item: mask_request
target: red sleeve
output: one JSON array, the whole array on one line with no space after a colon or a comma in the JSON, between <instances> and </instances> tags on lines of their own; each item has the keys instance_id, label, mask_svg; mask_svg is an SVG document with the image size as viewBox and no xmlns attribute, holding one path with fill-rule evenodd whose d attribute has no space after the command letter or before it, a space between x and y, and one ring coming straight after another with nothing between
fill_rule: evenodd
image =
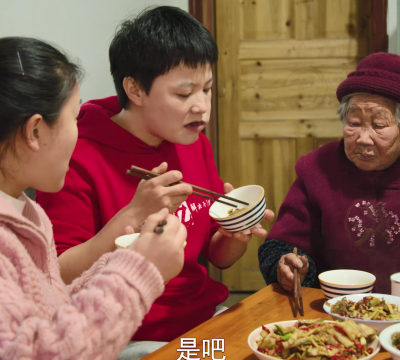
<instances>
[{"instance_id":1,"label":"red sleeve","mask_svg":"<svg viewBox=\"0 0 400 360\"><path fill-rule=\"evenodd\" d=\"M224 184L223 180L219 176L218 171L214 160L212 147L209 141L205 135L201 134L201 139L202 139L204 159L207 169L210 186L210 190L217 192L224 195ZM213 236L219 228L218 224L215 220L210 217L210 232L208 240L204 243L203 250L204 255L208 261L209 260L208 249L210 241Z\"/></svg>"},{"instance_id":2,"label":"red sleeve","mask_svg":"<svg viewBox=\"0 0 400 360\"><path fill-rule=\"evenodd\" d=\"M77 147L71 160L65 180L65 184L62 190L57 193L51 193L37 192L36 201L43 207L53 224L54 238L58 255L70 248L86 241L93 237L101 228L101 219L99 211L96 191L91 180L91 175L86 171L87 167L82 164L79 160L79 148Z\"/></svg>"}]
</instances>

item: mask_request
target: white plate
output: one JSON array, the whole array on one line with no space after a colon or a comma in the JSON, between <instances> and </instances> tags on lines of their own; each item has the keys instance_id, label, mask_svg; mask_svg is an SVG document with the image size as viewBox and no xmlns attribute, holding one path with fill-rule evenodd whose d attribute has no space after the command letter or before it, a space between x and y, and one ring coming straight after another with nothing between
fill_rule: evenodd
<instances>
[{"instance_id":1,"label":"white plate","mask_svg":"<svg viewBox=\"0 0 400 360\"><path fill-rule=\"evenodd\" d=\"M384 298L386 302L397 305L400 310L400 297L385 294L369 293L362 294L355 294L336 297L326 301L332 305L341 300L345 297L349 300L356 302L362 299L366 296L372 296L378 298ZM360 319L348 318L359 324L364 324L368 326L377 328L378 334L384 329L392 325L400 322L400 320L391 321L379 320L362 320ZM341 316L337 314L333 314L328 306L324 303L323 307L324 311L331 315L335 319L345 320L346 318L345 316Z\"/></svg>"},{"instance_id":2,"label":"white plate","mask_svg":"<svg viewBox=\"0 0 400 360\"><path fill-rule=\"evenodd\" d=\"M392 340L391 338L392 334L396 332L400 332L400 323L389 326L389 327L386 328L380 333L379 338L381 344L384 349L388 351L391 355L393 360L400 360L400 350L396 349L392 344Z\"/></svg>"},{"instance_id":3,"label":"white plate","mask_svg":"<svg viewBox=\"0 0 400 360\"><path fill-rule=\"evenodd\" d=\"M260 338L260 334L262 330L262 327L260 327L251 332L248 338L248 344L253 352L259 359L264 360L268 359L271 360L277 360L277 358L272 356L267 355L262 353L257 350L258 347L256 341ZM277 322L265 325L263 326L271 330L276 330L275 324L276 324L283 328L288 327L294 326L297 320L292 320L290 321ZM378 353L380 349L380 345L378 335L369 346L374 349L373 353L366 357L362 358L362 360L371 360ZM335 323L335 321L329 321L327 320L323 322L330 323Z\"/></svg>"}]
</instances>

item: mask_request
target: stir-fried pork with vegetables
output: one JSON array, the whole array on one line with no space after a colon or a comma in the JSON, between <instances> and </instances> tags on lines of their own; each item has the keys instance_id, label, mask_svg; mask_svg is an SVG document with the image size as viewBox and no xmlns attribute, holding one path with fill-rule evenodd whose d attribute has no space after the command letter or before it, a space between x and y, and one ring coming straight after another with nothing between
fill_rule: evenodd
<instances>
[{"instance_id":1,"label":"stir-fried pork with vegetables","mask_svg":"<svg viewBox=\"0 0 400 360\"><path fill-rule=\"evenodd\" d=\"M395 332L397 333L392 334L392 342L393 346L397 348L399 351L400 349L400 332Z\"/></svg>"},{"instance_id":2,"label":"stir-fried pork with vegetables","mask_svg":"<svg viewBox=\"0 0 400 360\"><path fill-rule=\"evenodd\" d=\"M292 327L283 328L276 324L274 329L270 329L263 327L261 334L261 338L257 340L258 350L263 353L280 359L293 360L322 360L328 358L334 360L355 360L368 356L373 352L373 348L369 346L376 336L377 330L362 324L357 325L354 321L348 320L341 322L330 323L323 320L318 319L316 320L300 320Z\"/></svg>"},{"instance_id":3,"label":"stir-fried pork with vegetables","mask_svg":"<svg viewBox=\"0 0 400 360\"><path fill-rule=\"evenodd\" d=\"M347 299L346 297L331 306L331 312L337 314L351 318L366 320L384 320L389 321L400 320L400 313L397 305L386 302L384 298L380 299L372 296L367 296L357 302L355 302Z\"/></svg>"}]
</instances>

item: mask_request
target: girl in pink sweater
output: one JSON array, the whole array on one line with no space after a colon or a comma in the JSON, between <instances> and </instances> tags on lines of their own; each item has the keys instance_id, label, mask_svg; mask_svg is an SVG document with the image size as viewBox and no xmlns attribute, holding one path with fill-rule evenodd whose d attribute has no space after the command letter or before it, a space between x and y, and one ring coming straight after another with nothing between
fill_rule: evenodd
<instances>
[{"instance_id":1,"label":"girl in pink sweater","mask_svg":"<svg viewBox=\"0 0 400 360\"><path fill-rule=\"evenodd\" d=\"M135 332L153 302L163 291L165 282L177 275L183 267L183 244L186 237L185 227L165 209L149 217L145 223L140 236L128 249L120 249L104 255L88 270L67 287L61 280L53 238L51 224L43 209L24 195L23 190L29 187L54 193L62 188L71 155L77 140L76 118L79 112L80 96L78 82L80 75L79 68L53 47L34 38L0 38L0 359L64 359L115 359Z\"/></svg>"}]
</instances>

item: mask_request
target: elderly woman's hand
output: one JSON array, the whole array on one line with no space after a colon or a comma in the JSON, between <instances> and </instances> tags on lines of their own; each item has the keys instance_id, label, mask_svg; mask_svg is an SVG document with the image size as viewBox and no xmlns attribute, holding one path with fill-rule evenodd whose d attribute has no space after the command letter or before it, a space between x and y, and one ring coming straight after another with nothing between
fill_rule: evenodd
<instances>
[{"instance_id":1,"label":"elderly woman's hand","mask_svg":"<svg viewBox=\"0 0 400 360\"><path fill-rule=\"evenodd\" d=\"M299 269L300 281L302 283L308 270L309 266L308 260L306 256L297 256L292 253L288 253L290 254L283 255L279 261L277 272L277 277L279 282L284 289L288 291L293 291L294 287L294 274L293 272L295 267Z\"/></svg>"}]
</instances>

